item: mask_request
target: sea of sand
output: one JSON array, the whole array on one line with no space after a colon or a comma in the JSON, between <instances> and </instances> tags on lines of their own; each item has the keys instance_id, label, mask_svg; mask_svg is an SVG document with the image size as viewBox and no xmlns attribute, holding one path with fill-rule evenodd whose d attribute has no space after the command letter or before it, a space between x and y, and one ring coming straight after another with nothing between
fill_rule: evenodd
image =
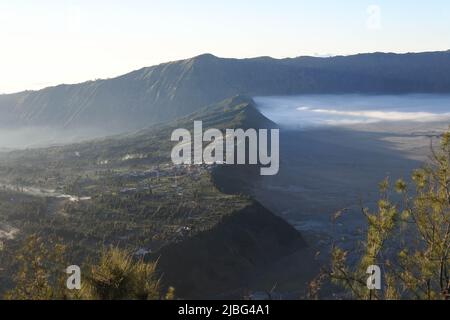
<instances>
[{"instance_id":1,"label":"sea of sand","mask_svg":"<svg viewBox=\"0 0 450 320\"><path fill-rule=\"evenodd\" d=\"M399 101L406 106L410 99L416 110L397 108L392 103L390 108L379 106L386 114L396 111L394 119L362 119L360 115L368 113L358 113L358 120L348 119L349 113L342 114L340 119L333 114L333 123L324 123L322 119L314 119L315 123L301 121L301 110L297 110L300 115L286 111L288 103L283 102L283 97L268 97L255 99L263 113L281 127L280 138L280 170L278 175L258 178L246 190L265 206L291 223L308 240L309 250L287 259L273 269L273 279L278 279L280 273L285 273L286 282L279 281L279 290L291 290L304 287L308 277L327 261L332 243L352 250L356 249L360 240L364 237L366 222L362 212L362 207L375 208L379 197L378 184L387 177L392 181L401 178L408 180L413 170L422 166L429 160L431 145L437 146L440 135L449 127L450 119L445 114L450 112L450 97L429 96L430 105L434 101L439 101L439 111L432 108L417 109L418 105L426 105L426 97L394 97L394 102ZM346 97L338 97L339 107L332 106L333 97L327 95L322 102L319 96L307 97L309 109L323 109L325 104L331 109L350 110L358 110L354 94L349 101L349 107L344 109ZM368 102L363 99L390 102L388 98L357 96L363 104L370 105L363 110L376 111L373 101ZM294 111L305 103L297 101L294 105ZM336 222L332 217L338 212L342 212L341 216ZM426 120L420 117L420 113L429 114ZM270 274L264 274L265 280L270 281ZM409 113L417 113L419 118L413 118ZM290 272L282 266L289 265ZM277 102L281 104L280 108L275 107ZM318 101L318 107L311 101ZM339 121L345 118L352 121ZM375 115L381 117L386 115Z\"/></svg>"}]
</instances>

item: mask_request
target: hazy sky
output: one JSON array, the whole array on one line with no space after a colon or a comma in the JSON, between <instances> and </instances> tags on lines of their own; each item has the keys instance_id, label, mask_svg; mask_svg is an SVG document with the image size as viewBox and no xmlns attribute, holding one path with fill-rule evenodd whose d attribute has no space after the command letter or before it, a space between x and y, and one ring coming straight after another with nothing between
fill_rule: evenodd
<instances>
[{"instance_id":1,"label":"hazy sky","mask_svg":"<svg viewBox=\"0 0 450 320\"><path fill-rule=\"evenodd\" d=\"M450 49L450 0L411 1L403 0L234 0L152 0L121 0L69 0L0 0L0 92L12 92L27 89L35 89L62 83L73 83L98 78L112 77L132 70L166 61L185 58L207 52L224 57L250 57L266 55L281 57L305 55L347 54L363 52L384 51L400 52L442 50Z\"/></svg>"}]
</instances>

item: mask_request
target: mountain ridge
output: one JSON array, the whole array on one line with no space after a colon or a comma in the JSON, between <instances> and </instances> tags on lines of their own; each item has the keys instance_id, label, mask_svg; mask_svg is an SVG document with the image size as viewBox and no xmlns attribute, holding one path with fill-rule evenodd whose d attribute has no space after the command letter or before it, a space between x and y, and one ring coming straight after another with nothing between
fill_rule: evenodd
<instances>
[{"instance_id":1,"label":"mountain ridge","mask_svg":"<svg viewBox=\"0 0 450 320\"><path fill-rule=\"evenodd\" d=\"M122 77L135 72L163 65L191 60L201 60L204 58L210 58L232 60L266 60L285 61L301 59L308 59L315 60L339 58L343 58L380 55L391 56L422 55L431 54L450 53L450 49L446 50L438 51L410 52L399 53L395 52L385 52L381 51L343 55L334 55L322 57L323 56L303 55L294 57L278 58L267 56L258 56L246 58L232 58L220 57L211 53L205 53L194 56L190 58L173 60L159 63L154 65L139 68L120 75L77 82L71 83L62 83L43 87L39 89L27 89L6 93L0 93L0 97L5 96L12 96L27 93L33 93L45 90L68 86L72 86L111 80Z\"/></svg>"},{"instance_id":2,"label":"mountain ridge","mask_svg":"<svg viewBox=\"0 0 450 320\"><path fill-rule=\"evenodd\" d=\"M303 56L295 58L278 59L267 57L261 57L244 59L220 58L210 54L205 54L184 60L179 60L139 69L115 78L84 82L79 84L54 86L37 91L27 91L6 95L0 95L0 128L36 126L46 126L64 128L101 128L110 133L118 133L141 128L153 124L175 119L192 113L200 108L239 94L252 96L261 95L282 95L336 93L365 93L369 94L390 93L450 93L450 51L399 54L389 53L376 53L324 58Z\"/></svg>"}]
</instances>

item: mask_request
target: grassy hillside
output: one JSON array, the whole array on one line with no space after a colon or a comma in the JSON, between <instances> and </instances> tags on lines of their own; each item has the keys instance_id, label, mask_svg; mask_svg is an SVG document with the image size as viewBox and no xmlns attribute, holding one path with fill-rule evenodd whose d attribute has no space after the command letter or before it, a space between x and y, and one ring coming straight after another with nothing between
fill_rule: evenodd
<instances>
[{"instance_id":1,"label":"grassy hillside","mask_svg":"<svg viewBox=\"0 0 450 320\"><path fill-rule=\"evenodd\" d=\"M165 275L164 284L179 287L179 295L186 297L204 294L213 295L245 285L245 275L306 246L301 236L289 225L248 197L220 192L220 180L213 179L216 166L174 166L169 159L173 143L169 141L172 130L179 127L192 128L194 119L202 119L205 128L262 127L274 127L271 122L258 113L250 99L236 96L172 123L154 127L128 135L67 146L12 152L0 157L0 214L1 268L6 270L2 275L2 289L11 286L11 274L15 268L14 251L28 235L37 233L46 238L57 237L70 246L72 263L80 264L88 258L95 260L102 247L111 245L128 248L150 260L160 259L160 268ZM178 269L182 260L183 270Z\"/></svg>"}]
</instances>

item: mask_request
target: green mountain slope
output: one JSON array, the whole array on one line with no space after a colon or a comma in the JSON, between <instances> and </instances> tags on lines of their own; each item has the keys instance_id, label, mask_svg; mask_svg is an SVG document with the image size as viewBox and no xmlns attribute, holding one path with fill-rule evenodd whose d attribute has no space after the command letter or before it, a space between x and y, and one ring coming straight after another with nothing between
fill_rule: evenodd
<instances>
[{"instance_id":1,"label":"green mountain slope","mask_svg":"<svg viewBox=\"0 0 450 320\"><path fill-rule=\"evenodd\" d=\"M221 192L221 180L214 177L216 166L174 166L170 160L170 151L173 144L170 140L172 129L180 127L191 128L195 119L202 119L205 127L225 128L242 127L270 128L275 125L257 112L250 98L235 97L173 122L157 126L132 134L61 147L11 152L0 158L0 228L7 237L1 237L0 266L4 271L0 279L0 287L4 289L11 285L11 275L14 270L14 252L27 235L38 233L44 237L59 237L70 247L71 263L80 265L89 258L95 260L102 247L111 245L128 248L150 260L159 259L164 284L175 286L180 297L214 296L250 285L246 280L256 272L261 272L272 263L305 248L306 244L301 235L289 224L246 196Z\"/></svg>"}]
</instances>

